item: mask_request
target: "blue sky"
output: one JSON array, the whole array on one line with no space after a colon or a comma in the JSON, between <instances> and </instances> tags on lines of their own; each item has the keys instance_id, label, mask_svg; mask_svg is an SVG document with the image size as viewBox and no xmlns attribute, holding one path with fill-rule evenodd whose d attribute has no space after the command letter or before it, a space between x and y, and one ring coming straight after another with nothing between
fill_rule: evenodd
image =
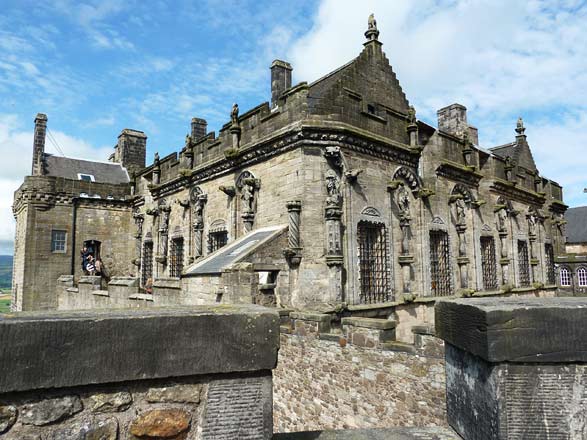
<instances>
[{"instance_id":1,"label":"blue sky","mask_svg":"<svg viewBox=\"0 0 587 440\"><path fill-rule=\"evenodd\" d=\"M587 133L587 1L537 0L510 2L505 0L325 0L269 1L265 0L143 1L101 0L3 1L0 19L0 152L4 160L0 164L0 254L10 253L15 229L11 212L12 194L30 169L33 123L36 112L48 113L49 129L66 155L106 160L122 128L142 129L148 136L148 160L157 150L162 156L181 148L192 116L206 118L212 131L228 121L232 102L238 102L242 112L270 98L269 67L274 58L286 59L294 66L294 82L313 80L353 58L361 51L368 14L375 12L385 50L409 99L415 106L420 118L436 126L436 110L455 101L467 105L469 122L479 128L481 146L489 147L513 140L516 118L523 115L537 164L542 174L565 185L565 201L572 206L586 205ZM50 141L46 151L57 153Z\"/></svg>"}]
</instances>

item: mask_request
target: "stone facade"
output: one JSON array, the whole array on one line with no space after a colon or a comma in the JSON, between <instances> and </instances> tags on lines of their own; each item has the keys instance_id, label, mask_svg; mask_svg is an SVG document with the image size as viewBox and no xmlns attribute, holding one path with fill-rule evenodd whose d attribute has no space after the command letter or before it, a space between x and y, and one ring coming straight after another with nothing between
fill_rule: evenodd
<instances>
[{"instance_id":1,"label":"stone facade","mask_svg":"<svg viewBox=\"0 0 587 440\"><path fill-rule=\"evenodd\" d=\"M64 262L80 260L75 254L82 241L91 238L102 241L102 252L112 256L111 275L136 276L140 290L157 284L159 279L179 278L181 301L195 303L224 302L255 302L283 307L335 312L374 309L376 314L415 300L554 285L554 256L562 252L563 203L561 186L540 175L532 156L522 120L517 121L515 141L489 150L477 146L477 130L468 124L466 108L457 104L439 110L439 129L418 120L379 43L373 22L362 51L352 62L314 82L291 86L291 65L277 60L271 67L272 100L241 114L235 104L228 122L217 133L208 131L204 120L195 118L182 150L162 158L156 153L152 165L137 168L146 139L134 130L123 130L113 156L134 172L111 208L105 200L91 199L97 209L75 216L71 206L51 205L41 212L30 199L46 199L46 189L27 190L30 177L16 195L15 211L23 239L18 243L15 261L26 269L16 268L16 285L28 284L17 302L23 308L56 307L54 292L48 292L42 302L32 300L41 281L29 272L35 260L63 269L45 272L43 277L79 276L78 262L68 269ZM39 226L43 221L52 225L63 218L65 231L75 228L75 250L62 256L35 249L33 242L43 242L50 230ZM267 246L252 247L254 234L265 228L283 228L283 233ZM237 261L228 262L220 247L233 243L235 252L251 251ZM412 333L398 322L397 332L410 339ZM98 183L88 182L90 193L97 193Z\"/></svg>"}]
</instances>

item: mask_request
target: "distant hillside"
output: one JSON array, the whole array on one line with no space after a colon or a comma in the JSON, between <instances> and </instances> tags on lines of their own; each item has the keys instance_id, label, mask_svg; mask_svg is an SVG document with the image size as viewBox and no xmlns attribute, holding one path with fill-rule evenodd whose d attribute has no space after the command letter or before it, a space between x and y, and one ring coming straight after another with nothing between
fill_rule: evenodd
<instances>
[{"instance_id":1,"label":"distant hillside","mask_svg":"<svg viewBox=\"0 0 587 440\"><path fill-rule=\"evenodd\" d=\"M0 255L0 289L11 289L12 279L13 257L10 255Z\"/></svg>"}]
</instances>

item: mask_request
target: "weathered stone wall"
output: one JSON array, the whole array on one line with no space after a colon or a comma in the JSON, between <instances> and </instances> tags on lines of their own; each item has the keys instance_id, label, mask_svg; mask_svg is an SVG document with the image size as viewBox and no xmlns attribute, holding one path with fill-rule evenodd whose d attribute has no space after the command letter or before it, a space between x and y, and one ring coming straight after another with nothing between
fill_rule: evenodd
<instances>
[{"instance_id":1,"label":"weathered stone wall","mask_svg":"<svg viewBox=\"0 0 587 440\"><path fill-rule=\"evenodd\" d=\"M359 347L351 344L342 336L327 340L318 338L316 333L305 331L306 335L296 334L281 334L281 343L278 366L274 373L274 432L328 429L342 429L399 426L445 426L445 388L444 367L442 357L425 356L375 348Z\"/></svg>"},{"instance_id":2,"label":"weathered stone wall","mask_svg":"<svg viewBox=\"0 0 587 440\"><path fill-rule=\"evenodd\" d=\"M272 436L272 404L271 369L276 366L278 345L278 314L264 308L227 306L215 308L165 309L138 312L120 311L4 315L0 320L0 336L5 342L0 350L0 366L3 372L0 382L0 437L12 440L141 439L211 440L224 438L229 439L269 440Z\"/></svg>"}]
</instances>

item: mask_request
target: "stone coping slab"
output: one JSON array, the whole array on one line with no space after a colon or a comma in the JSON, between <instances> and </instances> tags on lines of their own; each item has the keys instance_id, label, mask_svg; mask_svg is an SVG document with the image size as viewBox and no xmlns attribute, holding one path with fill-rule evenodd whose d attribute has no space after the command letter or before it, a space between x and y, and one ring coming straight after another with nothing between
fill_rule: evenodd
<instances>
[{"instance_id":1,"label":"stone coping slab","mask_svg":"<svg viewBox=\"0 0 587 440\"><path fill-rule=\"evenodd\" d=\"M216 305L216 306L52 312L24 312L0 315L0 393L48 388L54 388L160 378L270 370L276 366L279 343L279 315L272 309L250 305Z\"/></svg>"},{"instance_id":2,"label":"stone coping slab","mask_svg":"<svg viewBox=\"0 0 587 440\"><path fill-rule=\"evenodd\" d=\"M138 287L139 283L139 279L135 277L114 277L109 281L108 285L117 286Z\"/></svg>"},{"instance_id":3,"label":"stone coping slab","mask_svg":"<svg viewBox=\"0 0 587 440\"><path fill-rule=\"evenodd\" d=\"M328 314L324 314L308 312L290 312L290 318L293 319L309 321L320 322L326 322L330 323L332 319L332 316Z\"/></svg>"},{"instance_id":4,"label":"stone coping slab","mask_svg":"<svg viewBox=\"0 0 587 440\"><path fill-rule=\"evenodd\" d=\"M346 317L341 319L342 325L351 325L357 327L369 328L374 329L383 330L392 329L396 328L396 322L392 320L372 318L354 317Z\"/></svg>"},{"instance_id":5,"label":"stone coping slab","mask_svg":"<svg viewBox=\"0 0 587 440\"><path fill-rule=\"evenodd\" d=\"M435 309L435 319L436 335L442 339L459 348L491 362L587 362L587 298L571 297L553 298L475 298L438 302Z\"/></svg>"},{"instance_id":6,"label":"stone coping slab","mask_svg":"<svg viewBox=\"0 0 587 440\"><path fill-rule=\"evenodd\" d=\"M273 440L463 440L455 432L450 429L441 427L422 428L412 427L395 427L393 428L359 429L354 430L326 431L315 431L274 434Z\"/></svg>"},{"instance_id":7,"label":"stone coping slab","mask_svg":"<svg viewBox=\"0 0 587 440\"><path fill-rule=\"evenodd\" d=\"M87 275L89 276L81 276L79 279L78 284L96 284L100 283L101 279L101 276L91 276Z\"/></svg>"},{"instance_id":8,"label":"stone coping slab","mask_svg":"<svg viewBox=\"0 0 587 440\"><path fill-rule=\"evenodd\" d=\"M153 287L163 288L174 289L180 289L181 287L181 280L178 278L156 278L153 283Z\"/></svg>"}]
</instances>

